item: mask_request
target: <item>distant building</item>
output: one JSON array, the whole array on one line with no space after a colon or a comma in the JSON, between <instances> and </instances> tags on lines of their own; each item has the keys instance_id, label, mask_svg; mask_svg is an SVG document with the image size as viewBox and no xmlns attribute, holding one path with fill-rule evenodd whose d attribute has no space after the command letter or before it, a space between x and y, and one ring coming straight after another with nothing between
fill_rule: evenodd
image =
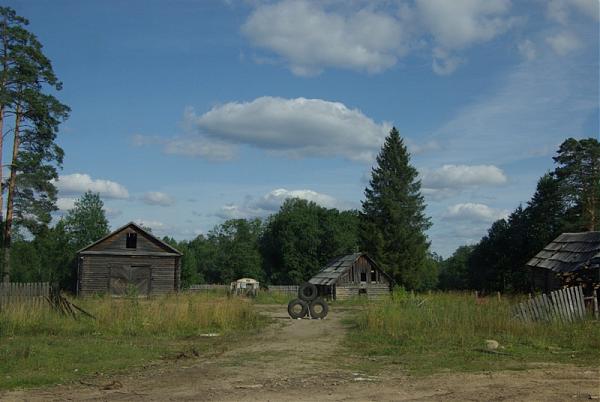
<instances>
[{"instance_id":1,"label":"distant building","mask_svg":"<svg viewBox=\"0 0 600 402\"><path fill-rule=\"evenodd\" d=\"M329 262L322 270L310 279L309 282L317 286L320 296L336 299L346 299L350 297L364 295L370 298L380 297L390 293L393 282L392 278L379 268L372 258L365 253L359 252L338 257Z\"/></svg>"},{"instance_id":2,"label":"distant building","mask_svg":"<svg viewBox=\"0 0 600 402\"><path fill-rule=\"evenodd\" d=\"M542 290L546 292L557 289L565 285L584 285L584 290L590 291L594 287L600 286L600 232L583 232L579 233L563 233L546 246L534 257L525 264L530 271L532 285L537 289Z\"/></svg>"},{"instance_id":3,"label":"distant building","mask_svg":"<svg viewBox=\"0 0 600 402\"><path fill-rule=\"evenodd\" d=\"M180 261L183 254L134 223L131 222L106 236L78 251L77 286L77 293L83 296L101 293L115 295L122 295L130 293L135 293L139 295L152 295L178 291L180 287Z\"/></svg>"}]
</instances>

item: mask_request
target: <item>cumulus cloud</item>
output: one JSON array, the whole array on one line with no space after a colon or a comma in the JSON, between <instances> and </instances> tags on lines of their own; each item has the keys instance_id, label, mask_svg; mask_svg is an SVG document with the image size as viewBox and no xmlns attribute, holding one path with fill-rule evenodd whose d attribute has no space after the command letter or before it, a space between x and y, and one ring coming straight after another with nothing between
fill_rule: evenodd
<instances>
[{"instance_id":1,"label":"cumulus cloud","mask_svg":"<svg viewBox=\"0 0 600 402\"><path fill-rule=\"evenodd\" d=\"M516 22L515 18L508 15L511 5L510 0L417 0L416 5L420 16L424 24L439 45L445 49L461 49L473 44L488 41L505 32Z\"/></svg>"},{"instance_id":2,"label":"cumulus cloud","mask_svg":"<svg viewBox=\"0 0 600 402\"><path fill-rule=\"evenodd\" d=\"M54 182L61 195L74 195L81 194L87 191L97 192L104 198L126 199L130 197L128 191L123 185L113 181L101 179L93 179L87 174L75 173L73 174L60 176L59 179Z\"/></svg>"},{"instance_id":3,"label":"cumulus cloud","mask_svg":"<svg viewBox=\"0 0 600 402\"><path fill-rule=\"evenodd\" d=\"M443 217L445 220L455 220L472 222L491 223L499 219L506 218L509 212L506 210L499 210L491 208L485 204L475 203L459 203L448 207Z\"/></svg>"},{"instance_id":4,"label":"cumulus cloud","mask_svg":"<svg viewBox=\"0 0 600 402\"><path fill-rule=\"evenodd\" d=\"M421 175L424 195L434 200L438 200L450 197L458 194L461 190L482 186L496 186L506 184L508 180L503 171L499 168L493 165L459 165L447 164L437 169L431 170L422 170Z\"/></svg>"},{"instance_id":5,"label":"cumulus cloud","mask_svg":"<svg viewBox=\"0 0 600 402\"><path fill-rule=\"evenodd\" d=\"M380 72L396 64L397 58L406 52L406 36L396 18L392 15L366 8L345 13L329 12L323 8L323 4L304 1L286 1L262 4L255 9L242 27L242 32L257 46L271 50L286 59L294 73L300 75L309 75L319 73L323 67L338 67L371 72Z\"/></svg>"},{"instance_id":6,"label":"cumulus cloud","mask_svg":"<svg viewBox=\"0 0 600 402\"><path fill-rule=\"evenodd\" d=\"M285 0L273 3L259 3L242 26L242 32L255 46L272 51L288 63L293 73L299 75L312 75L320 73L324 68L334 67L378 73L390 68L411 51L428 45L429 37L433 50L433 70L438 74L449 75L465 60L451 53L492 39L510 29L520 19L509 15L511 4L510 0L416 0L414 4L406 3L397 6L381 3L338 2L334 3Z\"/></svg>"},{"instance_id":7,"label":"cumulus cloud","mask_svg":"<svg viewBox=\"0 0 600 402\"><path fill-rule=\"evenodd\" d=\"M174 205L175 201L172 197L165 193L159 192L146 192L142 197L142 201L147 204L150 205L169 206Z\"/></svg>"},{"instance_id":8,"label":"cumulus cloud","mask_svg":"<svg viewBox=\"0 0 600 402\"><path fill-rule=\"evenodd\" d=\"M339 203L335 198L325 194L306 189L304 190L289 190L281 188L270 192L257 199L251 197L247 197L242 204L230 204L223 206L221 210L217 215L224 219L243 218L264 217L277 211L287 198L299 198L314 202L319 205L328 208L340 207Z\"/></svg>"},{"instance_id":9,"label":"cumulus cloud","mask_svg":"<svg viewBox=\"0 0 600 402\"><path fill-rule=\"evenodd\" d=\"M568 31L564 31L552 36L551 36L546 39L547 42L556 53L561 56L564 56L573 51L577 50L583 46L579 39L576 35Z\"/></svg>"},{"instance_id":10,"label":"cumulus cloud","mask_svg":"<svg viewBox=\"0 0 600 402\"><path fill-rule=\"evenodd\" d=\"M217 106L202 115L198 115L188 109L184 116L184 124L190 132L185 138L178 138L168 141L166 152L174 154L227 159L233 156L236 146L243 144L293 157L324 156L341 156L354 161L372 161L374 157L391 127L389 123L377 123L356 109L350 109L341 103L322 100L301 98L289 99L274 97L261 97L249 102L232 102Z\"/></svg>"}]
</instances>

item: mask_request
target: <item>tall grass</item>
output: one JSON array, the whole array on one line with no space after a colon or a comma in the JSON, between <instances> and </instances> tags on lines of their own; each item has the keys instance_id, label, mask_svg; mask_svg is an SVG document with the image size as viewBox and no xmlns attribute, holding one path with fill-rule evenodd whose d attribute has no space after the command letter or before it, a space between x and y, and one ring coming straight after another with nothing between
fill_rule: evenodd
<instances>
[{"instance_id":1,"label":"tall grass","mask_svg":"<svg viewBox=\"0 0 600 402\"><path fill-rule=\"evenodd\" d=\"M387 356L410 369L428 372L443 369L457 369L462 370L500 368L523 368L530 362L569 362L585 364L596 364L600 355L600 326L597 321L589 320L571 324L551 323L524 323L513 318L510 311L514 302L508 299L489 298L477 303L472 295L455 293L440 293L417 297L404 293L397 293L386 301L368 303L354 319L354 328L349 337L350 346L368 355ZM500 343L499 353L487 353L484 346L487 339L494 339Z\"/></svg>"},{"instance_id":2,"label":"tall grass","mask_svg":"<svg viewBox=\"0 0 600 402\"><path fill-rule=\"evenodd\" d=\"M226 349L228 345L242 341L244 337L264 325L266 319L255 312L248 301L237 298L230 298L198 293L192 294L180 294L148 299L99 297L73 301L97 318L95 319L80 316L77 320L57 313L47 303L11 305L0 311L0 389L51 384L99 372L121 371L145 365L152 361L181 355L190 356ZM220 337L201 337L203 333L219 332Z\"/></svg>"},{"instance_id":3,"label":"tall grass","mask_svg":"<svg viewBox=\"0 0 600 402\"><path fill-rule=\"evenodd\" d=\"M77 304L95 316L96 320L81 316L78 320L56 313L48 304L28 304L10 305L0 313L0 336L29 335L102 335L129 336L148 335L169 337L198 335L207 331L219 331L224 332L257 328L262 320L249 304L241 300L198 294L181 294L148 299L126 298L121 299L105 297L77 300Z\"/></svg>"}]
</instances>

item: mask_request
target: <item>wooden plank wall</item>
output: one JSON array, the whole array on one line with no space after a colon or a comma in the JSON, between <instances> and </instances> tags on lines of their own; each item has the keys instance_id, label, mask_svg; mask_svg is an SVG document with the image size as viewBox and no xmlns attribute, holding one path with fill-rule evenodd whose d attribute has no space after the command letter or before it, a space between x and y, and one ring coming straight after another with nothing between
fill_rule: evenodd
<instances>
[{"instance_id":1,"label":"wooden plank wall","mask_svg":"<svg viewBox=\"0 0 600 402\"><path fill-rule=\"evenodd\" d=\"M0 308L9 304L14 303L38 302L43 302L45 297L48 297L50 292L50 285L46 282L35 282L31 283L0 283Z\"/></svg>"},{"instance_id":2,"label":"wooden plank wall","mask_svg":"<svg viewBox=\"0 0 600 402\"><path fill-rule=\"evenodd\" d=\"M355 297L360 295L360 289L366 289L366 295L369 299L373 299L382 298L390 294L390 290L388 284L368 284L358 285L354 284L338 285L337 284L335 292L337 300L345 300L350 298Z\"/></svg>"},{"instance_id":3,"label":"wooden plank wall","mask_svg":"<svg viewBox=\"0 0 600 402\"><path fill-rule=\"evenodd\" d=\"M350 284L359 284L361 283L361 273L366 273L366 282L362 282L363 283L376 284L385 284L389 286L389 283L386 277L382 274L380 270L372 266L369 260L363 256L360 256L357 260L347 272L339 277L335 284L341 285ZM373 283L371 275L371 270L375 270L376 279Z\"/></svg>"},{"instance_id":4,"label":"wooden plank wall","mask_svg":"<svg viewBox=\"0 0 600 402\"><path fill-rule=\"evenodd\" d=\"M586 318L587 314L584 302L584 296L582 287L578 286L554 291L548 294L543 294L516 305L513 309L513 313L515 317L525 322L542 321L559 321L563 323L568 323Z\"/></svg>"},{"instance_id":5,"label":"wooden plank wall","mask_svg":"<svg viewBox=\"0 0 600 402\"><path fill-rule=\"evenodd\" d=\"M150 295L164 294L178 290L176 278L178 272L176 265L178 264L177 257L153 257L137 256L99 255L97 256L84 256L80 268L81 269L79 281L79 294L83 296L88 296L94 294L109 292L110 270L110 266L150 265L151 269Z\"/></svg>"},{"instance_id":6,"label":"wooden plank wall","mask_svg":"<svg viewBox=\"0 0 600 402\"><path fill-rule=\"evenodd\" d=\"M122 251L133 250L145 252L172 252L169 250L157 243L140 232L135 230L132 228L127 228L110 236L106 239L85 251ZM126 248L126 239L127 233L137 233L137 242L135 250Z\"/></svg>"}]
</instances>

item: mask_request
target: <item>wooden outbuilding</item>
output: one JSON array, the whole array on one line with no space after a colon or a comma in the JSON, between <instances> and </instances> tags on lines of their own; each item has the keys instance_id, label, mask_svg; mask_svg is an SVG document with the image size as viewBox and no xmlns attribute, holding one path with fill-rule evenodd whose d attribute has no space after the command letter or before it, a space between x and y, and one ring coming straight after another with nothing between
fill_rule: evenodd
<instances>
[{"instance_id":1,"label":"wooden outbuilding","mask_svg":"<svg viewBox=\"0 0 600 402\"><path fill-rule=\"evenodd\" d=\"M375 298L384 296L389 294L393 285L393 279L382 270L381 270L372 258L363 252L359 252L338 257L329 262L323 269L308 281L317 286L320 296L340 300L347 299L353 296L357 296L364 295L370 298Z\"/></svg>"},{"instance_id":2,"label":"wooden outbuilding","mask_svg":"<svg viewBox=\"0 0 600 402\"><path fill-rule=\"evenodd\" d=\"M180 287L180 262L182 253L134 223L130 222L104 237L78 251L77 284L77 294L84 296L101 293L115 295L123 295L129 293L135 293L139 295L155 295L178 291Z\"/></svg>"},{"instance_id":3,"label":"wooden outbuilding","mask_svg":"<svg viewBox=\"0 0 600 402\"><path fill-rule=\"evenodd\" d=\"M546 246L535 256L527 262L526 266L529 270L531 282L534 288L546 292L554 290L564 286L581 285L589 292L600 286L600 232L563 233Z\"/></svg>"}]
</instances>

